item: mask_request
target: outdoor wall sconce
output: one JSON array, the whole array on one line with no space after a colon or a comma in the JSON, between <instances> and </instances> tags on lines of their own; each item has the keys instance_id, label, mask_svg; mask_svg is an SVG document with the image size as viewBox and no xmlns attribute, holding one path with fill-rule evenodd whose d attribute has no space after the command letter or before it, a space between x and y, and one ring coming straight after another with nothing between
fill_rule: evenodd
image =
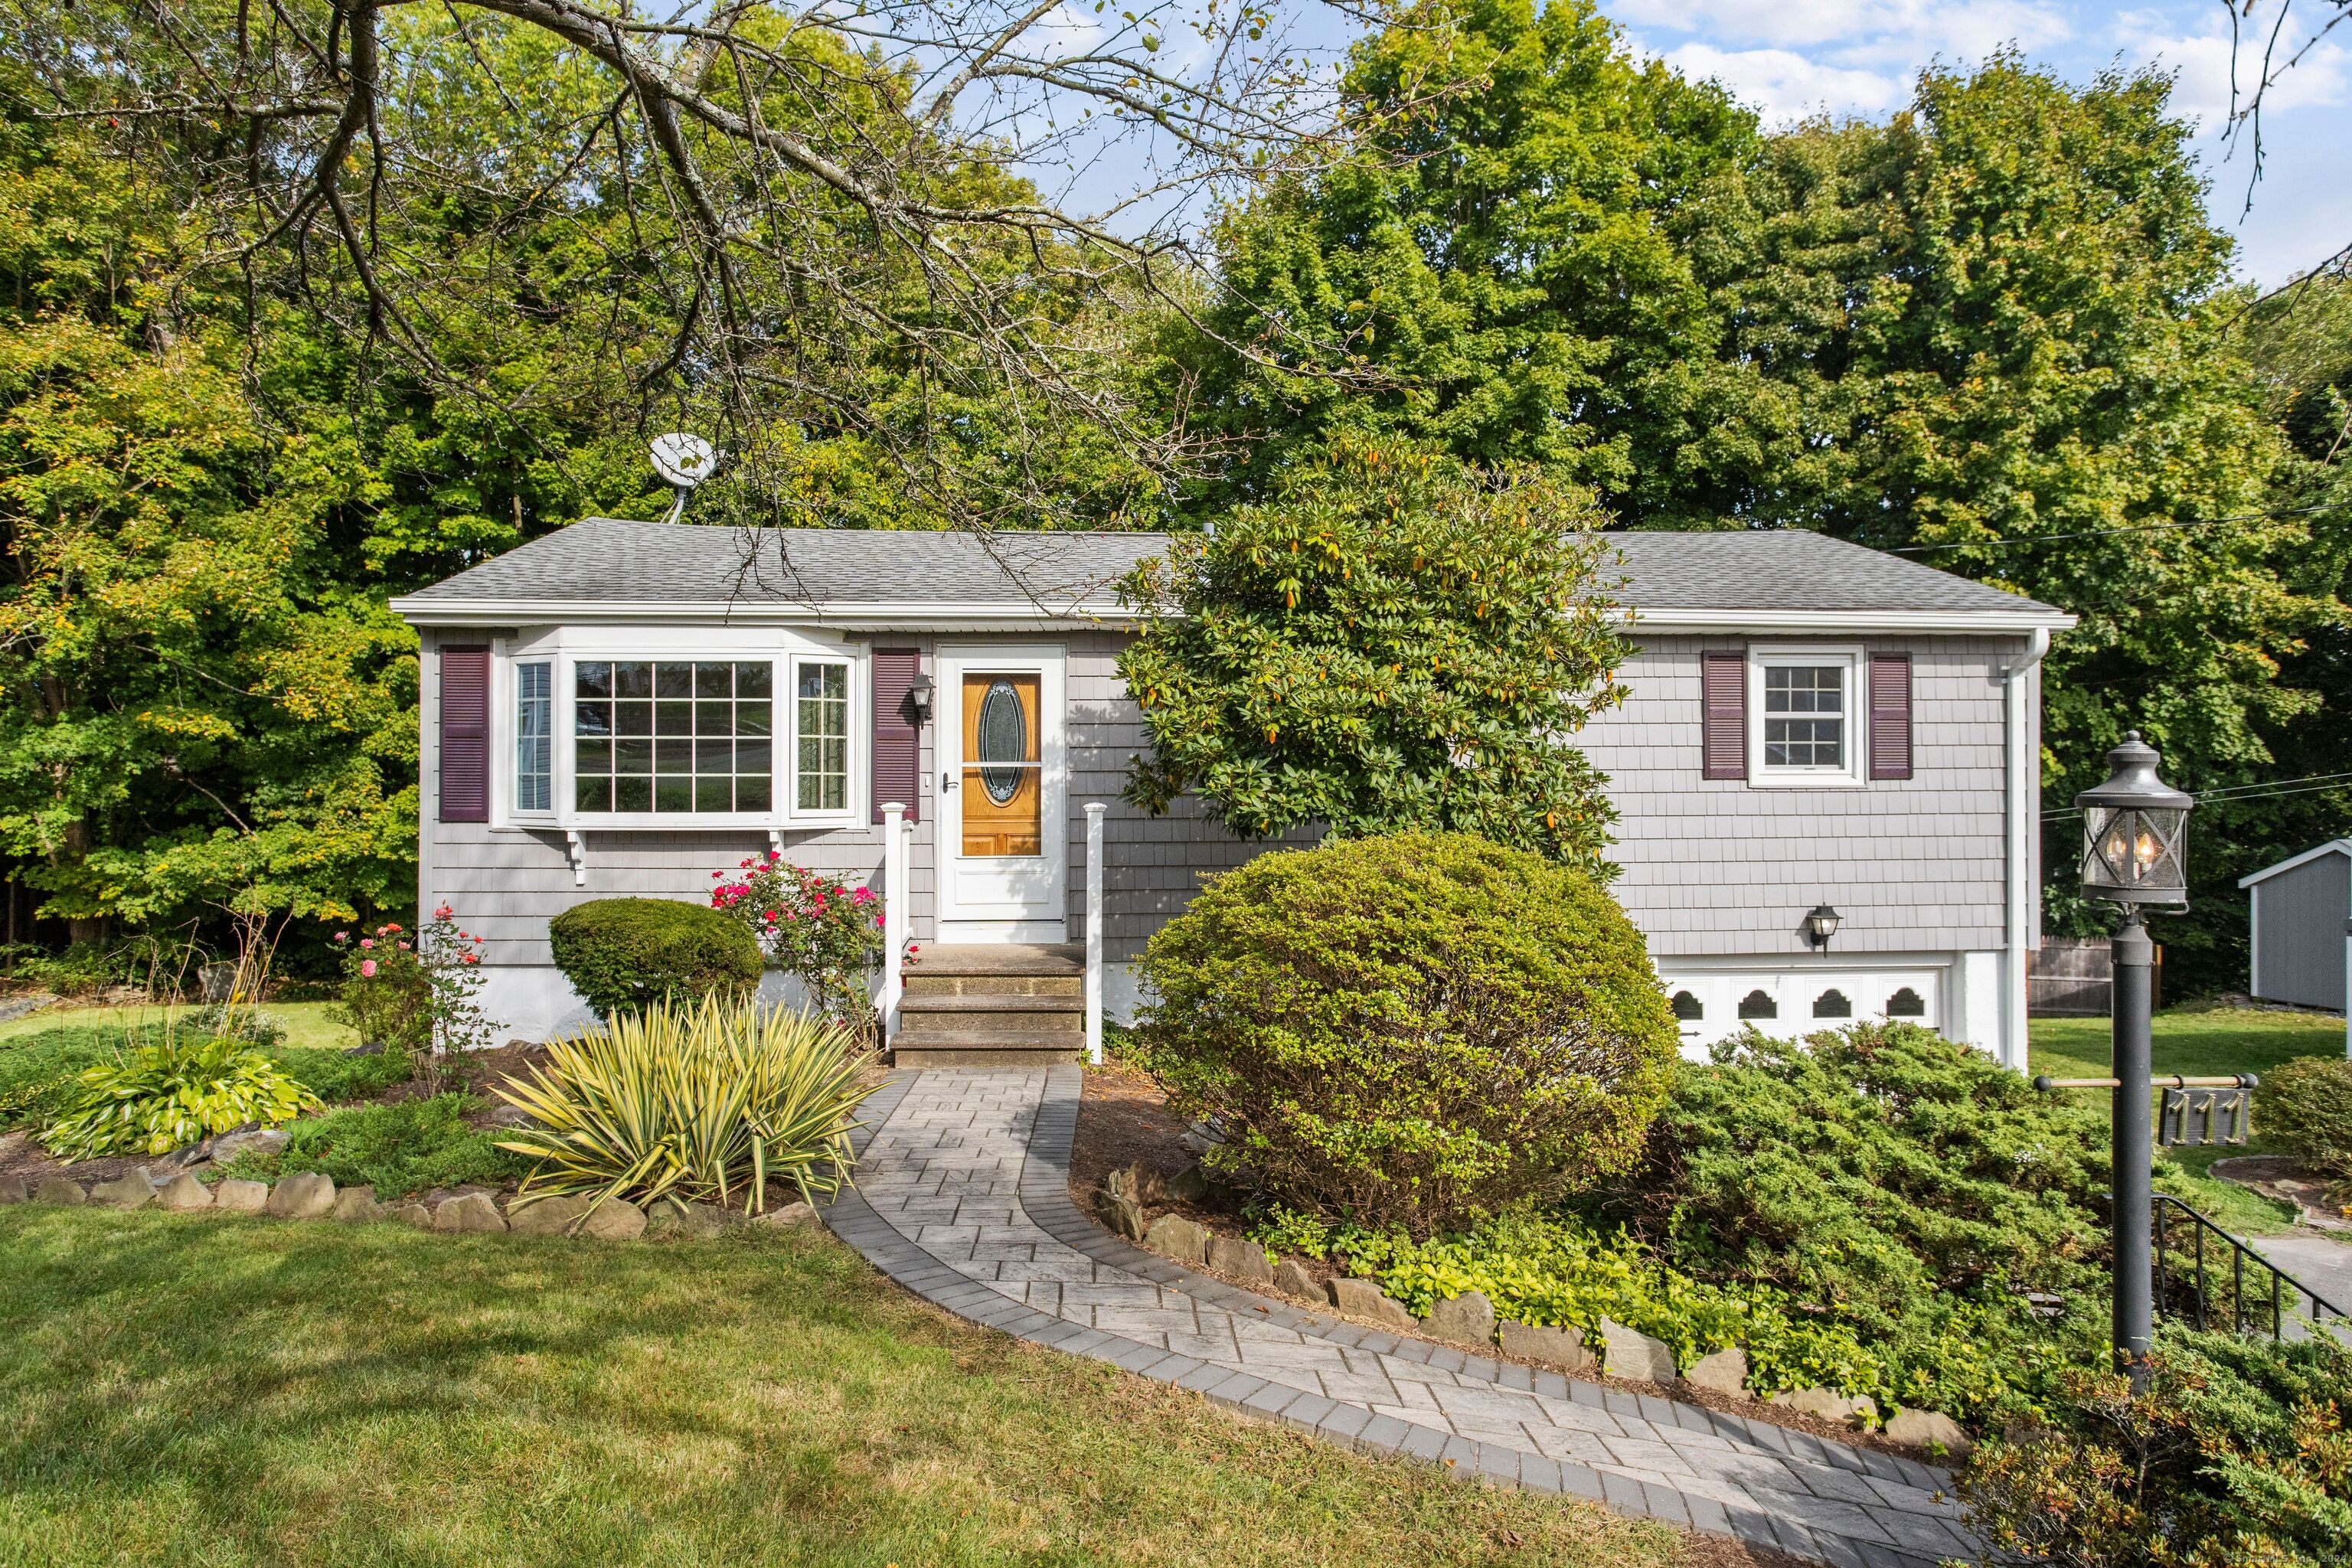
<instances>
[{"instance_id":1,"label":"outdoor wall sconce","mask_svg":"<svg viewBox=\"0 0 2352 1568\"><path fill-rule=\"evenodd\" d=\"M1811 945L1817 949L1825 950L1838 929L1843 918L1832 906L1822 904L1814 907L1805 917L1805 927L1807 938Z\"/></svg>"},{"instance_id":2,"label":"outdoor wall sconce","mask_svg":"<svg viewBox=\"0 0 2352 1568\"><path fill-rule=\"evenodd\" d=\"M914 721L919 727L929 721L932 712L934 686L929 675L919 671L908 690L907 698Z\"/></svg>"}]
</instances>

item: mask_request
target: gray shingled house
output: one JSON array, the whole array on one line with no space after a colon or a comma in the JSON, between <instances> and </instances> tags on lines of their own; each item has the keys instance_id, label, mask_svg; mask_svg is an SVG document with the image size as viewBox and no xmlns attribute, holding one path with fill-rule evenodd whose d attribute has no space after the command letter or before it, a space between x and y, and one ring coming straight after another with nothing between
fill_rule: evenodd
<instances>
[{"instance_id":1,"label":"gray shingled house","mask_svg":"<svg viewBox=\"0 0 2352 1568\"><path fill-rule=\"evenodd\" d=\"M1254 855L1188 805L1156 819L1118 803L1124 770L1146 735L1113 664L1128 633L1111 585L1160 535L766 531L586 519L394 604L421 633L424 670L420 896L425 909L446 900L488 942L487 1007L514 1033L542 1037L586 1016L549 956L548 919L579 900L624 894L705 898L714 871L774 847L802 864L902 889L906 935L928 950L892 1005L905 1059L1013 1059L1076 1026L1074 943L1086 932L1087 803L1104 803L1099 998L1114 1018L1135 1005L1131 961L1208 873ZM2038 660L2071 616L2046 605L1812 532L1622 533L1630 700L1579 737L1619 808L1616 892L1642 929L1693 1047L1752 1022L1788 1034L1849 1018L1914 1016L2022 1065L2027 952L2037 943ZM905 806L899 865L886 870L885 805ZM1824 943L1806 917L1824 906L1841 918Z\"/></svg>"}]
</instances>

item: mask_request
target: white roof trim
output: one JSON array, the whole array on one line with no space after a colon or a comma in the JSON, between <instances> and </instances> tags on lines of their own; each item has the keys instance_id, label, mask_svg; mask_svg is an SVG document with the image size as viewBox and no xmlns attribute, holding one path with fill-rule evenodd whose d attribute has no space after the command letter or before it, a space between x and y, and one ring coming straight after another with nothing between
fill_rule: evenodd
<instances>
[{"instance_id":1,"label":"white roof trim","mask_svg":"<svg viewBox=\"0 0 2352 1568\"><path fill-rule=\"evenodd\" d=\"M1020 630L1135 620L1138 612L1114 602L1047 608L1033 602L961 603L934 601L814 604L761 600L730 602L420 598L392 599L389 608L414 625L469 626L488 624L658 624L708 622L758 625L818 625L845 629L902 630ZM1685 631L1885 632L2013 635L2040 629L2063 630L2077 624L2073 615L2039 611L1843 611L1649 608L1627 611L1627 623L1637 629L1663 632Z\"/></svg>"},{"instance_id":2,"label":"white roof trim","mask_svg":"<svg viewBox=\"0 0 2352 1568\"><path fill-rule=\"evenodd\" d=\"M2333 840L2241 879L2236 885L2243 889L2330 854L2352 855L2352 837Z\"/></svg>"}]
</instances>

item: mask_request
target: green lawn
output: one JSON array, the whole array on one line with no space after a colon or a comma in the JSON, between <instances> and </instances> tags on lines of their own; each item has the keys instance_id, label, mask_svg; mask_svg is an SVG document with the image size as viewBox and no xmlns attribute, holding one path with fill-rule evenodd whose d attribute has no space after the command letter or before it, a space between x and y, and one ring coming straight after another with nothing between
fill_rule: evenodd
<instances>
[{"instance_id":1,"label":"green lawn","mask_svg":"<svg viewBox=\"0 0 2352 1568\"><path fill-rule=\"evenodd\" d=\"M197 1010L187 1005L91 1007L54 1007L0 1025L0 1042L63 1028L90 1029L133 1028L163 1023ZM266 1005L261 1010L282 1024L287 1031L286 1045L301 1047L343 1049L360 1043L354 1031L331 1017L337 1005L326 1002Z\"/></svg>"},{"instance_id":2,"label":"green lawn","mask_svg":"<svg viewBox=\"0 0 2352 1568\"><path fill-rule=\"evenodd\" d=\"M2165 1012L2153 1020L2153 1059L2156 1072L2199 1076L2251 1072L2261 1075L2298 1056L2342 1056L2346 1039L2344 1020L2321 1015L2231 1009L2208 1012ZM2216 1159L2263 1151L2259 1113L2247 1147L2181 1148L2163 1155L2180 1173L2179 1194L2229 1228L2242 1232L2287 1229L2292 1213L2242 1188L2203 1174ZM2111 1025L2104 1018L2036 1018L2031 1024L2031 1070L2061 1078L2105 1076L2111 1068ZM2080 1100L2104 1110L2109 1102L2105 1091L2076 1091Z\"/></svg>"},{"instance_id":3,"label":"green lawn","mask_svg":"<svg viewBox=\"0 0 2352 1568\"><path fill-rule=\"evenodd\" d=\"M1551 1564L1664 1568L1694 1542L1571 1501L1490 1489L1416 1465L1369 1459L1231 1416L1192 1395L950 1321L881 1282L856 1256L824 1236L738 1232L718 1242L601 1247L556 1238L435 1236L388 1225L350 1227L21 1205L0 1215L0 1563L56 1564Z\"/></svg>"}]
</instances>

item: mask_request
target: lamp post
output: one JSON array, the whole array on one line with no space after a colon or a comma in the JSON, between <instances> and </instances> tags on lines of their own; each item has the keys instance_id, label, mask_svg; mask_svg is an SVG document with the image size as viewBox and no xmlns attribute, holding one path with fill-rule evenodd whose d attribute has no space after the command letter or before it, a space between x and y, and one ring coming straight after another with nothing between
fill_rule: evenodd
<instances>
[{"instance_id":1,"label":"lamp post","mask_svg":"<svg viewBox=\"0 0 2352 1568\"><path fill-rule=\"evenodd\" d=\"M2075 797L2085 816L2081 880L2086 896L2121 905L2124 918L2111 946L2113 982L2113 1342L2118 1363L2138 1392L2147 1387L2153 1328L2152 1272L2151 1020L2153 946L2141 921L2145 905L2186 907L2185 831L2193 798L2163 784L2155 772L2160 756L2134 731L2109 754L2110 778Z\"/></svg>"}]
</instances>

